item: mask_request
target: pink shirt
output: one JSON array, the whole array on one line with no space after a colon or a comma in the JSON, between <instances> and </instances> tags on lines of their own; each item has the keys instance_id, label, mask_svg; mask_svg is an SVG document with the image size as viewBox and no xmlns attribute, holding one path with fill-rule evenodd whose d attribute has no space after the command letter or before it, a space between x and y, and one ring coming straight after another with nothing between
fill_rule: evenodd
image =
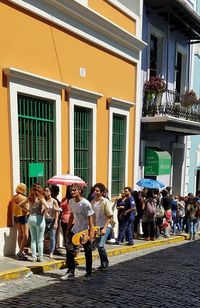
<instances>
[{"instance_id":1,"label":"pink shirt","mask_svg":"<svg viewBox=\"0 0 200 308\"><path fill-rule=\"evenodd\" d=\"M69 205L69 200L66 199L66 200L62 202L60 206L62 209L62 222L67 223L69 222L69 219L71 211Z\"/></svg>"}]
</instances>

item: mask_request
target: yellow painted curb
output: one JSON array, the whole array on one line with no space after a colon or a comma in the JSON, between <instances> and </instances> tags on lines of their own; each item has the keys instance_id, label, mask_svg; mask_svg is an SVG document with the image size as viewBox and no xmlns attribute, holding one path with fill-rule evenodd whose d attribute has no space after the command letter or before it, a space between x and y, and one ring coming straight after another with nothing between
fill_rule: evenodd
<instances>
[{"instance_id":1,"label":"yellow painted curb","mask_svg":"<svg viewBox=\"0 0 200 308\"><path fill-rule=\"evenodd\" d=\"M48 261L40 263L40 265L36 264L38 265L33 265L27 267L35 274L40 273L41 273L55 269L59 269L66 268L66 261L64 260L55 261L51 260L53 261Z\"/></svg>"},{"instance_id":2,"label":"yellow painted curb","mask_svg":"<svg viewBox=\"0 0 200 308\"><path fill-rule=\"evenodd\" d=\"M36 265L36 264L31 265L26 267L22 267L11 270L3 271L5 272L0 272L0 281L7 280L16 279L22 277L31 272L35 274L41 273L55 269L59 269L66 268L66 261L64 260L50 260L52 261L47 261ZM116 256L127 253L145 249L158 246L163 246L172 243L177 243L185 240L189 238L189 235L178 235L180 236L173 237L166 239L151 241L146 242L139 244L138 244L131 246L116 246L116 248L111 249L107 249L107 254L109 257ZM79 265L85 264L85 256L83 255L76 258L76 263ZM95 260L99 259L99 255L98 252L94 252L96 253L93 253L93 260Z\"/></svg>"},{"instance_id":3,"label":"yellow painted curb","mask_svg":"<svg viewBox=\"0 0 200 308\"><path fill-rule=\"evenodd\" d=\"M115 246L117 247L109 250L107 250L107 254L109 257L116 256L127 253L135 251L149 248L153 247L166 245L172 243L177 243L183 241L188 237L184 235L182 237L182 235L175 237L166 239L151 241L131 246ZM76 258L77 262L80 265L85 263L85 257L83 256L81 256ZM93 260L99 259L99 254L97 253L93 253Z\"/></svg>"},{"instance_id":4,"label":"yellow painted curb","mask_svg":"<svg viewBox=\"0 0 200 308\"><path fill-rule=\"evenodd\" d=\"M21 268L17 268L10 270L8 270L0 272L0 281L6 281L10 280L24 277L25 275L31 272L31 270L27 267L19 267Z\"/></svg>"}]
</instances>

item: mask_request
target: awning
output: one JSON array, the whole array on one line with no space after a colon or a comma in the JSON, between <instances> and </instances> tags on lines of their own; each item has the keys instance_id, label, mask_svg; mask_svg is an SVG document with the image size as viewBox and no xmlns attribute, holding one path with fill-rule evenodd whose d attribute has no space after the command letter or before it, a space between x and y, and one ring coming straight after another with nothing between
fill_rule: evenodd
<instances>
[{"instance_id":1,"label":"awning","mask_svg":"<svg viewBox=\"0 0 200 308\"><path fill-rule=\"evenodd\" d=\"M166 151L160 150L161 149L156 149L146 148L145 153L145 163L144 174L145 176L149 176L166 175L171 173L171 158L170 154Z\"/></svg>"}]
</instances>

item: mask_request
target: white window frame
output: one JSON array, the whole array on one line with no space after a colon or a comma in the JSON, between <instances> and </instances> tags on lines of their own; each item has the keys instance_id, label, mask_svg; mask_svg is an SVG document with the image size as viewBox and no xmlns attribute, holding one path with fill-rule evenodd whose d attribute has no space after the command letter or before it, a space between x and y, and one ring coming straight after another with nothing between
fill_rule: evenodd
<instances>
[{"instance_id":1,"label":"white window frame","mask_svg":"<svg viewBox=\"0 0 200 308\"><path fill-rule=\"evenodd\" d=\"M61 112L61 89L66 88L68 84L61 83L57 81L49 79L23 71L12 68L7 68L9 69L4 69L4 73L7 75L9 82L10 104L11 131L11 137L12 159L12 174L13 194L16 186L20 183L20 164L19 141L18 112L18 94L30 95L55 102L55 117L56 125L55 123L56 139L56 148L55 152L56 156L55 159L56 173L61 173L62 168L61 153Z\"/></svg>"},{"instance_id":2,"label":"white window frame","mask_svg":"<svg viewBox=\"0 0 200 308\"><path fill-rule=\"evenodd\" d=\"M121 100L116 98L108 98L109 108L109 148L108 163L109 161L108 168L108 190L109 196L111 199L112 179L112 152L113 126L113 115L115 114L125 116L126 120L126 130L125 151L125 186L127 186L128 180L128 161L129 145L129 141L130 121L130 108L134 106L134 103L126 101Z\"/></svg>"},{"instance_id":3,"label":"white window frame","mask_svg":"<svg viewBox=\"0 0 200 308\"><path fill-rule=\"evenodd\" d=\"M103 95L98 93L90 91L89 90L71 86L69 92L70 99L69 100L69 108L70 108L69 112L70 134L70 143L69 141L70 147L70 173L74 175L74 107L77 106L90 109L92 113L92 168L92 177L91 182L93 186L96 182L96 138L97 132L96 134L97 128L97 100Z\"/></svg>"},{"instance_id":4,"label":"white window frame","mask_svg":"<svg viewBox=\"0 0 200 308\"><path fill-rule=\"evenodd\" d=\"M160 59L157 60L159 61L158 74L156 75L160 75L163 79L163 67L164 67L163 63L164 59L163 54L165 42L165 36L164 32L163 32L153 25L149 23L148 44L148 78L149 80L150 74L150 51L151 35L153 35L158 39L158 43L159 45L162 40L162 48L161 55Z\"/></svg>"}]
</instances>

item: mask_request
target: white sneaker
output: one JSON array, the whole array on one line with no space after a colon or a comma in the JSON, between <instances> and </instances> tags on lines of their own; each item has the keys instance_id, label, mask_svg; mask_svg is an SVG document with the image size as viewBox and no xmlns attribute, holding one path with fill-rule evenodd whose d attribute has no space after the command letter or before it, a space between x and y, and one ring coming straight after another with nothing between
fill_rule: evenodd
<instances>
[{"instance_id":1,"label":"white sneaker","mask_svg":"<svg viewBox=\"0 0 200 308\"><path fill-rule=\"evenodd\" d=\"M67 274L63 276L62 275L60 279L63 281L68 280L73 280L75 277L76 276L72 273L67 273Z\"/></svg>"},{"instance_id":2,"label":"white sneaker","mask_svg":"<svg viewBox=\"0 0 200 308\"><path fill-rule=\"evenodd\" d=\"M116 242L117 241L113 238L114 239L107 240L108 245L109 244L112 244Z\"/></svg>"},{"instance_id":3,"label":"white sneaker","mask_svg":"<svg viewBox=\"0 0 200 308\"><path fill-rule=\"evenodd\" d=\"M53 259L53 253L50 253L49 258L52 259Z\"/></svg>"}]
</instances>

